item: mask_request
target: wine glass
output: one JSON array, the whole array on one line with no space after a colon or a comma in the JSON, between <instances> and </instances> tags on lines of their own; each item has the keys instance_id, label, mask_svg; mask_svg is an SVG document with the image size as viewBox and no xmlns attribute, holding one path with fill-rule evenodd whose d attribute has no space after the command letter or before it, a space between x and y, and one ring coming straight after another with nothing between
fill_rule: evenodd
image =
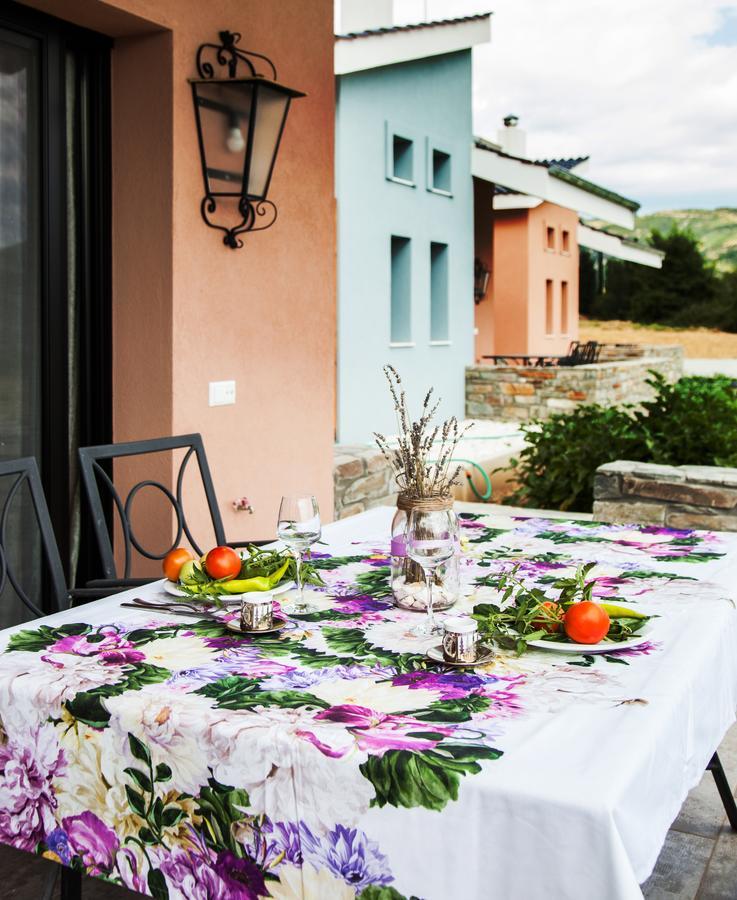
<instances>
[{"instance_id":1,"label":"wine glass","mask_svg":"<svg viewBox=\"0 0 737 900\"><path fill-rule=\"evenodd\" d=\"M278 518L277 535L294 556L296 564L296 576L298 600L281 608L289 614L305 614L317 611L318 607L304 600L304 587L301 575L302 553L321 538L321 524L317 499L311 495L292 495L282 497Z\"/></svg>"},{"instance_id":2,"label":"wine glass","mask_svg":"<svg viewBox=\"0 0 737 900\"><path fill-rule=\"evenodd\" d=\"M432 511L414 510L410 512L407 530L407 555L422 567L427 587L427 615L424 621L412 629L411 633L416 636L425 636L434 634L442 630L436 623L433 612L433 598L432 594L436 568L451 558L456 551L458 539L458 524L456 514L450 509Z\"/></svg>"}]
</instances>

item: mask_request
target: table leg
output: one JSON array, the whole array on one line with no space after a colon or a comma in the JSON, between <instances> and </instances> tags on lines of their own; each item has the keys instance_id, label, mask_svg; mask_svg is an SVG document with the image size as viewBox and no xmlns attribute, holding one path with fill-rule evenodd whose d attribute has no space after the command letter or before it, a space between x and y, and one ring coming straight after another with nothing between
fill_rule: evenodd
<instances>
[{"instance_id":1,"label":"table leg","mask_svg":"<svg viewBox=\"0 0 737 900\"><path fill-rule=\"evenodd\" d=\"M64 865L61 870L60 900L81 900L82 896L82 878L81 873L72 870Z\"/></svg>"},{"instance_id":2,"label":"table leg","mask_svg":"<svg viewBox=\"0 0 737 900\"><path fill-rule=\"evenodd\" d=\"M732 830L737 831L737 803L729 785L724 769L717 753L714 754L707 767L713 776Z\"/></svg>"}]
</instances>

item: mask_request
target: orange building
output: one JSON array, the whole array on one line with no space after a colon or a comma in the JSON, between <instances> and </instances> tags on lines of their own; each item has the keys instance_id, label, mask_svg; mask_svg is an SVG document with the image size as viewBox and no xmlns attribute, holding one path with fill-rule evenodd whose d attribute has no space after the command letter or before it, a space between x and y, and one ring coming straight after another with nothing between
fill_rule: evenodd
<instances>
[{"instance_id":1,"label":"orange building","mask_svg":"<svg viewBox=\"0 0 737 900\"><path fill-rule=\"evenodd\" d=\"M473 151L476 275L476 361L493 356L563 356L578 337L579 246L586 246L600 253L660 268L663 256L650 248L594 228L580 220L581 213L631 229L638 204L581 177L588 158L532 161L525 156L525 134L517 126L517 118L509 115L496 143L477 138Z\"/></svg>"}]
</instances>

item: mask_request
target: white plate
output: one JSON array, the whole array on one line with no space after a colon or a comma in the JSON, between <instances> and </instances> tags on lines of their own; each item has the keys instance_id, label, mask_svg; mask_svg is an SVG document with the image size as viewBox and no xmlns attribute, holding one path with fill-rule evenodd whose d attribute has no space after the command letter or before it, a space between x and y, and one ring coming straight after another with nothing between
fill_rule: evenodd
<instances>
[{"instance_id":1,"label":"white plate","mask_svg":"<svg viewBox=\"0 0 737 900\"><path fill-rule=\"evenodd\" d=\"M275 597L291 589L294 585L294 581L289 581L281 584L269 591L257 592L250 592L239 594L229 594L225 593L217 595L219 600L227 605L231 604L239 604L243 598L248 595L257 595L260 597ZM171 595L179 597L186 597L187 599L197 601L200 597L186 593L175 583L165 579L163 586L165 592ZM204 599L209 596L205 594Z\"/></svg>"},{"instance_id":2,"label":"white plate","mask_svg":"<svg viewBox=\"0 0 737 900\"><path fill-rule=\"evenodd\" d=\"M648 640L649 626L645 625L642 631L630 639L620 642L602 642L594 644L586 644L536 640L527 641L528 646L541 649L570 654L585 654L608 653L637 646Z\"/></svg>"}]
</instances>

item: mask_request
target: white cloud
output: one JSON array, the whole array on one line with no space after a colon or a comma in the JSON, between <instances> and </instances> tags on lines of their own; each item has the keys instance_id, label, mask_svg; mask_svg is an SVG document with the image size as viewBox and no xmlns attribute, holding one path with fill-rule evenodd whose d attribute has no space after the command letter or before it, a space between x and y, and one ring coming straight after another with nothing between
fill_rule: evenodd
<instances>
[{"instance_id":1,"label":"white cloud","mask_svg":"<svg viewBox=\"0 0 737 900\"><path fill-rule=\"evenodd\" d=\"M737 45L734 28L737 0L556 0L394 0L397 21L450 17L492 9L492 43L474 50L474 119L476 131L493 139L504 114L515 112L528 133L528 152L535 157L591 154L588 177L656 209L703 201L703 205L737 205Z\"/></svg>"}]
</instances>

